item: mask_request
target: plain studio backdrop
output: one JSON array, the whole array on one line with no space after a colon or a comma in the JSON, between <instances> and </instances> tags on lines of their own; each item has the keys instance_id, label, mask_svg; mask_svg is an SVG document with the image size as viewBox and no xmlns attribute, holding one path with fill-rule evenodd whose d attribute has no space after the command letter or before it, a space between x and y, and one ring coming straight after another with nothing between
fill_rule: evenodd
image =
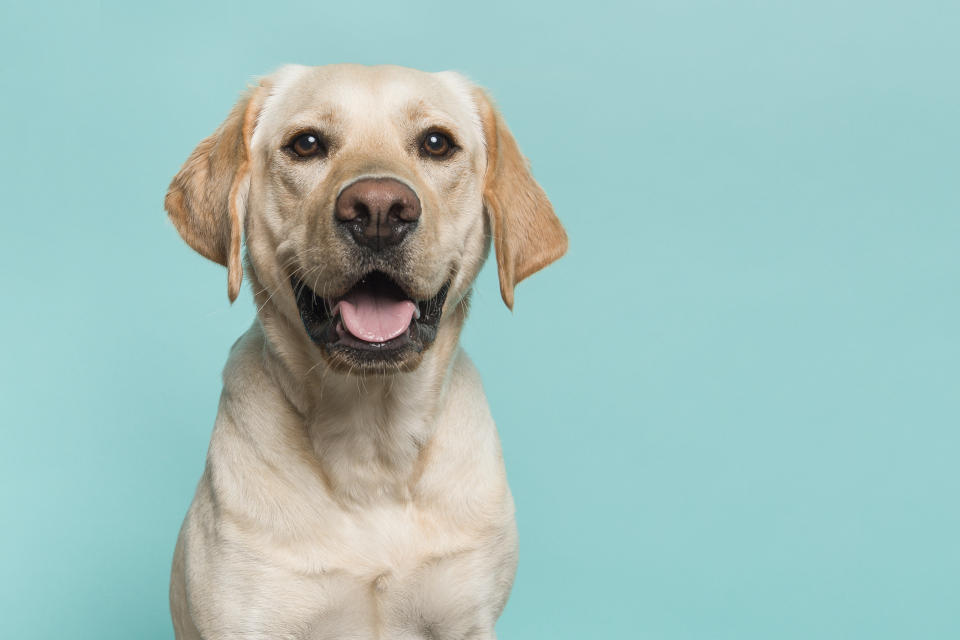
<instances>
[{"instance_id":1,"label":"plain studio backdrop","mask_svg":"<svg viewBox=\"0 0 960 640\"><path fill-rule=\"evenodd\" d=\"M960 638L960 7L954 2L449 2L18 3L5 0L0 17L0 181L3 352L0 358L0 638L169 639L166 584L176 535L203 467L228 349L254 318L249 288L232 307L227 303L225 270L196 255L180 240L161 207L167 184L195 145L221 123L245 84L285 63L391 63L430 70L457 69L491 90L571 236L567 257L519 286L513 315L502 306L491 262L480 276L463 342L480 370L499 430L518 511L521 559L513 595L497 628L501 638L661 639Z\"/></svg>"}]
</instances>

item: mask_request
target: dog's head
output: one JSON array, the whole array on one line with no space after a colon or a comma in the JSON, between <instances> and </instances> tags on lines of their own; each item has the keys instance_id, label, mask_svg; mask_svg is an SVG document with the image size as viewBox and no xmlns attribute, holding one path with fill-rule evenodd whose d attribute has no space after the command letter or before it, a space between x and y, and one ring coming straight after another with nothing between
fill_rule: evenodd
<instances>
[{"instance_id":1,"label":"dog's head","mask_svg":"<svg viewBox=\"0 0 960 640\"><path fill-rule=\"evenodd\" d=\"M494 238L502 298L512 309L515 284L560 257L567 248L566 234L502 119L484 92L456 73L427 73L403 68L339 65L323 67L285 66L245 94L218 130L200 143L173 180L166 198L166 208L179 233L194 250L228 268L228 296L235 300L242 280L241 243L245 232L251 275L260 286L257 295L299 326L334 368L346 371L414 369L444 326L446 311L466 296Z\"/></svg>"}]
</instances>

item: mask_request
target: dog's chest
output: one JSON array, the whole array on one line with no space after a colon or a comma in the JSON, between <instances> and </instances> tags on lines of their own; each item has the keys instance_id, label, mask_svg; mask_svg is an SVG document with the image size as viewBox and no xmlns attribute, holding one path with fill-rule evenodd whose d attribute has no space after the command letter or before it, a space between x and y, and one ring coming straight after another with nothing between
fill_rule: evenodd
<instances>
[{"instance_id":1,"label":"dog's chest","mask_svg":"<svg viewBox=\"0 0 960 640\"><path fill-rule=\"evenodd\" d=\"M233 403L222 409L211 443L208 468L183 531L184 607L205 640L245 637L295 640L492 638L494 623L508 596L515 569L516 547L512 499L506 484L496 434L477 383L459 368L446 392L460 401L428 411L437 427L429 438L424 433L423 402L401 406L379 405L369 402L329 403L321 423L303 425L301 414L288 408L281 394L268 384L229 384L224 395Z\"/></svg>"},{"instance_id":2,"label":"dog's chest","mask_svg":"<svg viewBox=\"0 0 960 640\"><path fill-rule=\"evenodd\" d=\"M408 504L367 509L360 513L330 513L325 529L295 544L272 544L252 556L223 558L234 569L221 576L231 583L237 578L256 583L233 614L246 619L240 627L268 629L277 637L316 640L351 638L382 638L429 639L487 637L512 579L514 551L510 529L498 532L488 527L485 532L464 530L432 512Z\"/></svg>"}]
</instances>

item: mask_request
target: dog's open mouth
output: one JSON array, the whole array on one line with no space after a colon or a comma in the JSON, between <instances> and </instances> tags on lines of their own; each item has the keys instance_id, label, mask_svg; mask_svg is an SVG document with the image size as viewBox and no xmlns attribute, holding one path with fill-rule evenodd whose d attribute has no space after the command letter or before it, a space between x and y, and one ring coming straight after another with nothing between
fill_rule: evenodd
<instances>
[{"instance_id":1,"label":"dog's open mouth","mask_svg":"<svg viewBox=\"0 0 960 640\"><path fill-rule=\"evenodd\" d=\"M346 369L364 369L388 365L392 368L409 369L419 363L419 355L434 342L449 286L449 281L432 297L426 300L414 300L393 280L383 272L373 271L362 278L343 296L327 299L318 295L295 276L290 279L302 322L308 335L328 356L332 361Z\"/></svg>"}]
</instances>

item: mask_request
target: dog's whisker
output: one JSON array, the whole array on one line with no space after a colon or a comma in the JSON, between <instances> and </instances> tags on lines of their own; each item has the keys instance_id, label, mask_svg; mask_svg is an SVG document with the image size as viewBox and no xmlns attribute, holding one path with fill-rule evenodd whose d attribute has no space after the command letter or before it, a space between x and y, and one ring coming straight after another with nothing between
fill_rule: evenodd
<instances>
[{"instance_id":1,"label":"dog's whisker","mask_svg":"<svg viewBox=\"0 0 960 640\"><path fill-rule=\"evenodd\" d=\"M285 288L286 284L286 272L294 261L298 263L290 275L297 275L303 268L299 258L302 255L298 253L288 260L280 267L281 280L273 290L266 286L256 295L260 295L269 290L270 294L258 308L256 312L260 313L277 293Z\"/></svg>"},{"instance_id":2,"label":"dog's whisker","mask_svg":"<svg viewBox=\"0 0 960 640\"><path fill-rule=\"evenodd\" d=\"M306 381L312 371L313 371L322 364L323 360L318 360L317 362L306 371L303 377L303 380ZM321 384L322 382L322 377L321 379Z\"/></svg>"}]
</instances>

